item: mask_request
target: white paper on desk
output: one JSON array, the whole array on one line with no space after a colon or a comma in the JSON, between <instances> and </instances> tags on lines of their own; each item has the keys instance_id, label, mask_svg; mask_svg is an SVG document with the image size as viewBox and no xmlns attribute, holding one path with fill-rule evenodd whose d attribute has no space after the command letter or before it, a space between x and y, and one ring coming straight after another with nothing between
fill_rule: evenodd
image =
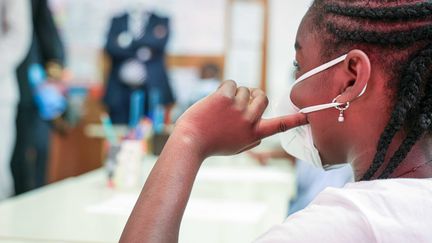
<instances>
[{"instance_id":1,"label":"white paper on desk","mask_svg":"<svg viewBox=\"0 0 432 243\"><path fill-rule=\"evenodd\" d=\"M194 220L207 221L217 221L241 223L246 223L255 224L260 221L268 210L268 206L263 203L255 202L235 201L229 200L195 199L191 199L188 204L184 214L184 219L186 220L190 219Z\"/></svg>"},{"instance_id":2,"label":"white paper on desk","mask_svg":"<svg viewBox=\"0 0 432 243\"><path fill-rule=\"evenodd\" d=\"M120 194L98 204L87 207L86 210L87 212L96 214L117 215L130 215L135 204L138 198L138 195L134 194Z\"/></svg>"}]
</instances>

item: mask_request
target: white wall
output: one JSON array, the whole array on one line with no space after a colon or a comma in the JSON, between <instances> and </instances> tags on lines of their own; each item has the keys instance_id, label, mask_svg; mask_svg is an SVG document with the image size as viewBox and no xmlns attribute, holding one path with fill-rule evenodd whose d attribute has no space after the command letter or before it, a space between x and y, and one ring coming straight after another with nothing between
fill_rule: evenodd
<instances>
[{"instance_id":1,"label":"white wall","mask_svg":"<svg viewBox=\"0 0 432 243\"><path fill-rule=\"evenodd\" d=\"M260 87L262 60L262 47L264 43L263 33L264 31L264 12L261 4L257 2L238 1L233 4L231 14L230 12L231 25L229 29L228 40L229 46L227 46L225 73L225 79L231 79L236 81L239 85L249 87Z\"/></svg>"},{"instance_id":2,"label":"white wall","mask_svg":"<svg viewBox=\"0 0 432 243\"><path fill-rule=\"evenodd\" d=\"M270 0L270 26L269 41L268 64L268 72L267 83L268 93L271 101L280 96L288 86L290 82L294 81L293 74L293 63L295 56L294 44L298 26L303 16L311 3L311 0Z\"/></svg>"}]
</instances>

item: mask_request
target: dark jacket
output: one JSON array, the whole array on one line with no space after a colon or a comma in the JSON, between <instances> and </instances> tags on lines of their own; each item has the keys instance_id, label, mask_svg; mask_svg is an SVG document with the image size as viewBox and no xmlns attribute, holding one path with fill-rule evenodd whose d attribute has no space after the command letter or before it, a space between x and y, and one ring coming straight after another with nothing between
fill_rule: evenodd
<instances>
[{"instance_id":1,"label":"dark jacket","mask_svg":"<svg viewBox=\"0 0 432 243\"><path fill-rule=\"evenodd\" d=\"M145 30L144 35L140 38L134 40L127 46L121 45L119 38L120 35L128 30L128 14L113 18L107 39L105 49L112 60L112 67L110 73L105 96L104 101L108 108L111 118L114 123L120 123L124 124L128 123L129 118L130 100L131 93L138 88L144 91L148 101L149 89L158 89L160 96L160 103L166 105L174 102L174 97L169 82L165 64L165 50L169 36L169 19L152 14L150 14ZM145 84L138 87L130 87L122 81L119 74L122 64L131 59L136 59L146 68L147 76ZM151 54L145 59L139 57L139 52L144 48ZM145 112L148 116L148 102L146 102L146 108ZM164 34L157 33L162 29Z\"/></svg>"},{"instance_id":2,"label":"dark jacket","mask_svg":"<svg viewBox=\"0 0 432 243\"><path fill-rule=\"evenodd\" d=\"M63 45L53 19L52 14L49 8L46 0L31 0L32 7L33 31L32 42L29 53L17 70L17 76L19 85L20 97L19 105L22 107L28 107L35 106L35 103L30 85L28 79L28 69L31 64L38 63L44 66L50 61L54 61L63 66L65 58L65 53Z\"/></svg>"}]
</instances>

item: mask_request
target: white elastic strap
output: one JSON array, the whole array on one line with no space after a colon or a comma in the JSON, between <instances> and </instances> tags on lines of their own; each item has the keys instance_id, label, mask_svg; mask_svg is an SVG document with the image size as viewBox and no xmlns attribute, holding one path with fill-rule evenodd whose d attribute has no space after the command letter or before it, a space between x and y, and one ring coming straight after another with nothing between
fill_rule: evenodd
<instances>
[{"instance_id":1,"label":"white elastic strap","mask_svg":"<svg viewBox=\"0 0 432 243\"><path fill-rule=\"evenodd\" d=\"M309 113L326 109L331 108L333 108L337 106L344 105L341 103L327 103L329 104L324 104L318 105L307 107L303 109L302 109L298 112L301 113L305 114Z\"/></svg>"},{"instance_id":2,"label":"white elastic strap","mask_svg":"<svg viewBox=\"0 0 432 243\"><path fill-rule=\"evenodd\" d=\"M326 109L331 108L338 106L343 105L343 103L327 103L329 104L324 104L307 107L300 110L299 113L301 113L305 114L309 113ZM364 88L360 94L359 93L358 97L362 96L365 92L367 88L367 83Z\"/></svg>"},{"instance_id":3,"label":"white elastic strap","mask_svg":"<svg viewBox=\"0 0 432 243\"><path fill-rule=\"evenodd\" d=\"M295 83L296 84L310 77L327 69L345 60L347 56L347 54L344 55L331 61L320 66L319 67L309 71L310 72L307 72L298 78Z\"/></svg>"},{"instance_id":4,"label":"white elastic strap","mask_svg":"<svg viewBox=\"0 0 432 243\"><path fill-rule=\"evenodd\" d=\"M339 57L314 69L307 72L297 79L295 83L292 86L304 80L333 66L345 60L347 56L347 54L344 55ZM330 108L333 108L337 106L343 105L343 103L327 103L329 104L324 104L307 107L300 110L299 113L301 113L305 114ZM365 92L367 88L367 83L361 92L358 96L358 97L362 96Z\"/></svg>"}]
</instances>

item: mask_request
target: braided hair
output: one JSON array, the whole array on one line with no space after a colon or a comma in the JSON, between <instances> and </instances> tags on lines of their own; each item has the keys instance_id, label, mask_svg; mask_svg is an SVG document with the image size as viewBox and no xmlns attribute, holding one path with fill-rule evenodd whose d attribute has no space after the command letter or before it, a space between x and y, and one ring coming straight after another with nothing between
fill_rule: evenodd
<instances>
[{"instance_id":1,"label":"braided hair","mask_svg":"<svg viewBox=\"0 0 432 243\"><path fill-rule=\"evenodd\" d=\"M327 49L323 51L323 59L342 54L335 51L348 51L354 47L366 52L375 66L380 66L391 73L386 86L395 91L390 94L393 101L393 105L389 120L380 137L377 145L376 152L370 167L363 176L362 180L371 180L383 165L390 145L396 134L400 131L404 131L405 137L399 147L390 158L389 162L377 178L388 178L402 162L415 144L421 137L432 130L432 1L394 0L345 1L339 0L315 0L308 13L313 17L314 30L321 36Z\"/></svg>"}]
</instances>

